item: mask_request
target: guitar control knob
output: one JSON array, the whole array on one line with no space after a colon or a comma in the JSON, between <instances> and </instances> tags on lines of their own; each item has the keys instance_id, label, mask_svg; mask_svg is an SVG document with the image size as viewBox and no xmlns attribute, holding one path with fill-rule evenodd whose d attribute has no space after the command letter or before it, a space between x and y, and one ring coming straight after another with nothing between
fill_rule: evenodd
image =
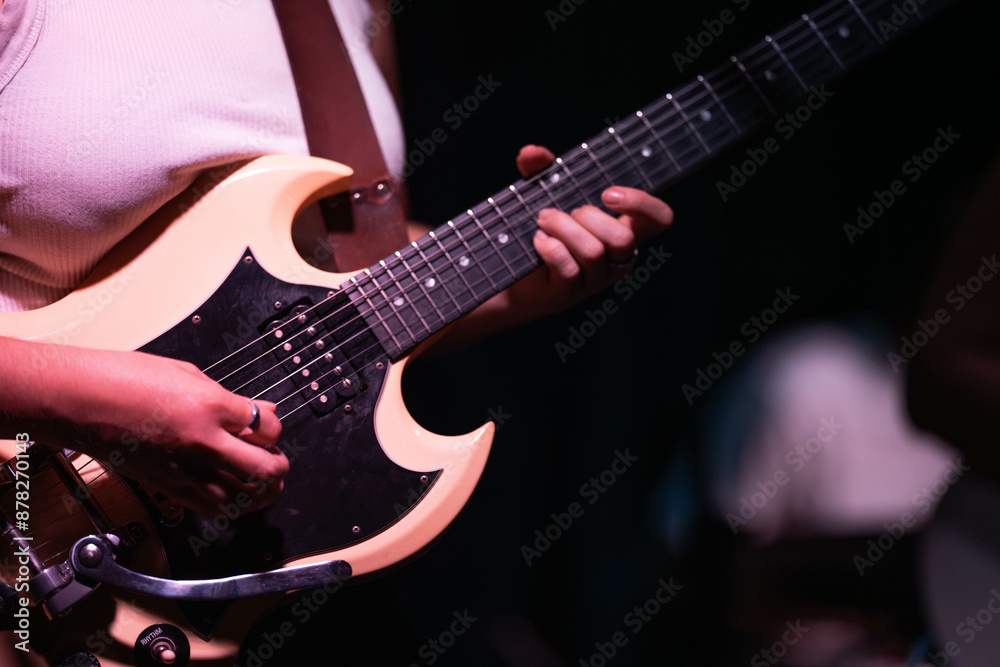
<instances>
[{"instance_id":1,"label":"guitar control knob","mask_svg":"<svg viewBox=\"0 0 1000 667\"><path fill-rule=\"evenodd\" d=\"M59 667L100 667L101 664L97 657L88 652L78 651L66 656L59 664Z\"/></svg>"},{"instance_id":2,"label":"guitar control knob","mask_svg":"<svg viewBox=\"0 0 1000 667\"><path fill-rule=\"evenodd\" d=\"M139 635L134 646L135 664L139 667L161 667L165 665L177 665L182 667L188 664L190 657L190 644L184 633L178 627L168 624L156 624L144 629Z\"/></svg>"}]
</instances>

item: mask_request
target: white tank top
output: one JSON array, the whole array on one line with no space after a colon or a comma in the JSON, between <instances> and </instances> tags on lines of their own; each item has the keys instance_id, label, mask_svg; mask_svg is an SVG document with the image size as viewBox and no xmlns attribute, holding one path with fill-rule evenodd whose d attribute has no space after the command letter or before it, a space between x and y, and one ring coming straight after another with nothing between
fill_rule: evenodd
<instances>
[{"instance_id":1,"label":"white tank top","mask_svg":"<svg viewBox=\"0 0 1000 667\"><path fill-rule=\"evenodd\" d=\"M281 35L269 0L103 0L99 3L74 0L6 0L0 10L0 311L33 309L57 300L80 284L106 252L163 204L186 188L205 169L260 154L307 154L307 148L298 101ZM404 144L397 109L369 49L365 31L372 12L366 0L330 0L358 75L387 164L397 177L403 165Z\"/></svg>"}]
</instances>

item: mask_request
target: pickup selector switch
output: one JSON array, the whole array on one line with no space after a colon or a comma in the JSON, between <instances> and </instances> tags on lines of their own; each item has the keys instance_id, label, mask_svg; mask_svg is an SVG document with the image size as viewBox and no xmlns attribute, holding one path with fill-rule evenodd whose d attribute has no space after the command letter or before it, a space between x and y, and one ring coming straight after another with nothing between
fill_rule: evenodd
<instances>
[{"instance_id":1,"label":"pickup selector switch","mask_svg":"<svg viewBox=\"0 0 1000 667\"><path fill-rule=\"evenodd\" d=\"M190 645L188 639L180 629L170 624L157 624L148 627L141 632L137 638L134 648L134 653L137 667L160 667L164 665L174 665L182 667L188 664L190 659Z\"/></svg>"}]
</instances>

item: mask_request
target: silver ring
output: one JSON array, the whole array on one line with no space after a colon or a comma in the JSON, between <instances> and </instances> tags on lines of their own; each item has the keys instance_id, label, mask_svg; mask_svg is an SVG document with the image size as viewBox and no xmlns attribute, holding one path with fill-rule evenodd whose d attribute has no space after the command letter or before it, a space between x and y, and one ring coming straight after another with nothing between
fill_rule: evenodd
<instances>
[{"instance_id":1,"label":"silver ring","mask_svg":"<svg viewBox=\"0 0 1000 667\"><path fill-rule=\"evenodd\" d=\"M617 270L623 269L629 267L634 264L639 253L638 248L634 248L632 256L624 263L618 263L614 262L609 259L608 262L610 268Z\"/></svg>"},{"instance_id":2,"label":"silver ring","mask_svg":"<svg viewBox=\"0 0 1000 667\"><path fill-rule=\"evenodd\" d=\"M251 407L252 411L251 419L247 427L252 431L256 431L256 430L260 423L260 412L259 408L253 400L248 399Z\"/></svg>"}]
</instances>

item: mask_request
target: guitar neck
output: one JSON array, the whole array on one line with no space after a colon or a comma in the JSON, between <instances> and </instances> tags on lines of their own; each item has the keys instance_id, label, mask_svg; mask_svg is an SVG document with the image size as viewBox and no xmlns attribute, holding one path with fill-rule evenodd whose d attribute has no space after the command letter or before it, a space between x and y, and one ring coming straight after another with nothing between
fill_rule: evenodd
<instances>
[{"instance_id":1,"label":"guitar neck","mask_svg":"<svg viewBox=\"0 0 1000 667\"><path fill-rule=\"evenodd\" d=\"M342 287L391 357L401 356L453 321L535 270L541 263L532 245L538 211L548 207L569 210L587 204L600 205L600 193L613 184L657 192L671 186L747 135L761 128L794 102L806 98L810 104L822 103L826 95L822 85L880 49L883 44L912 28L954 0L833 0L730 58L728 62L637 111L626 120L568 151L541 173L515 183L454 218L422 238L351 278ZM783 122L798 123L793 113Z\"/></svg>"}]
</instances>

